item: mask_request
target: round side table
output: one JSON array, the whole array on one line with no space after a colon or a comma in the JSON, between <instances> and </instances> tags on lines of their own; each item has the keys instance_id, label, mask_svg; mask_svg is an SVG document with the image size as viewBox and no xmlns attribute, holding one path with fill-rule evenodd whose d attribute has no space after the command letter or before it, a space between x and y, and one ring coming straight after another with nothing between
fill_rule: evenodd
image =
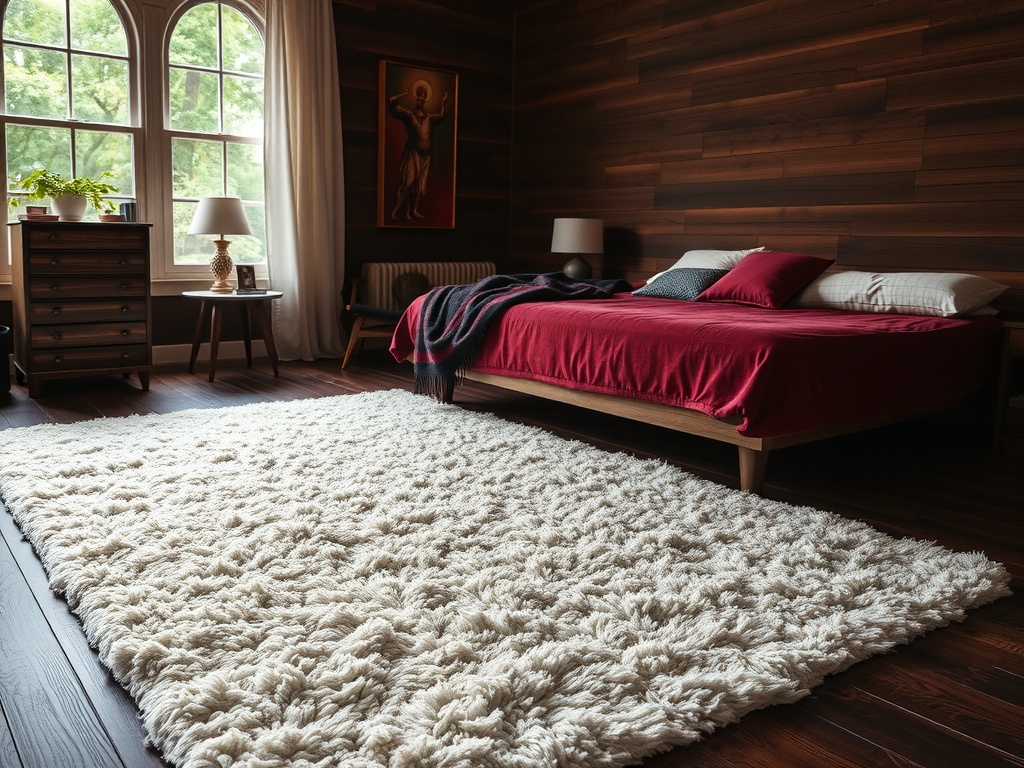
<instances>
[{"instance_id":1,"label":"round side table","mask_svg":"<svg viewBox=\"0 0 1024 768\"><path fill-rule=\"evenodd\" d=\"M272 325L267 310L271 301L281 298L284 292L269 290L264 293L241 294L216 292L201 290L182 292L185 298L202 301L194 336L188 371L193 373L203 335L203 329L208 321L210 350L209 367L209 381L213 382L215 378L221 323L221 313L230 305L236 305L241 313L247 366L252 368L251 329L254 323L259 325L275 377L278 376L278 357L273 337Z\"/></svg>"}]
</instances>

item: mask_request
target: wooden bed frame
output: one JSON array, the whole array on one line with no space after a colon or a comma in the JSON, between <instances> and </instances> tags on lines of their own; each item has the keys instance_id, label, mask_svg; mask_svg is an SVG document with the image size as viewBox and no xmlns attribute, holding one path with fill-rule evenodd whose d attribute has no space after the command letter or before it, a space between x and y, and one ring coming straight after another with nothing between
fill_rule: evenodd
<instances>
[{"instance_id":1,"label":"wooden bed frame","mask_svg":"<svg viewBox=\"0 0 1024 768\"><path fill-rule=\"evenodd\" d=\"M739 455L739 486L741 490L761 494L770 451L833 437L867 430L926 416L936 411L923 410L876 422L849 427L829 427L780 437L762 438L743 436L735 430L739 420L719 420L695 410L617 396L574 390L551 384L507 376L470 371L464 377L469 380L658 426L688 434L708 438L737 446ZM979 275L1006 284L1010 288L993 306L1013 316L1024 314L1024 272L997 272L963 269L955 270ZM452 402L453 391L445 391L444 402ZM897 271L896 267L889 266L884 271ZM875 268L868 265L856 268Z\"/></svg>"},{"instance_id":2,"label":"wooden bed frame","mask_svg":"<svg viewBox=\"0 0 1024 768\"><path fill-rule=\"evenodd\" d=\"M719 420L695 410L611 395L568 389L556 385L519 378L469 371L465 375L465 379L540 397L735 445L739 453L739 486L741 490L761 494L770 450L788 447L883 426L923 416L930 412L924 411L874 423L848 427L827 427L807 432L778 437L747 437L735 431L739 420ZM445 392L445 402L452 402L452 392Z\"/></svg>"}]
</instances>

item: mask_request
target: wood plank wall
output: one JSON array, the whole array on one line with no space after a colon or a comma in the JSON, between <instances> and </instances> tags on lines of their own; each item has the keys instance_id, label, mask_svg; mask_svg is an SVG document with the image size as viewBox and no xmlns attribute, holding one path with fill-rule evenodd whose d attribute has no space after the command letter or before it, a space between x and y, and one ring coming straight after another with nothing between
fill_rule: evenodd
<instances>
[{"instance_id":1,"label":"wood plank wall","mask_svg":"<svg viewBox=\"0 0 1024 768\"><path fill-rule=\"evenodd\" d=\"M334 12L340 76L346 204L346 275L357 275L364 261L400 261L493 260L501 271L507 270L512 117L513 19L511 3L470 0L334 0ZM456 229L377 228L378 61L386 59L458 71L460 76L457 154Z\"/></svg>"},{"instance_id":2,"label":"wood plank wall","mask_svg":"<svg viewBox=\"0 0 1024 768\"><path fill-rule=\"evenodd\" d=\"M1024 2L955 0L704 0L521 0L515 13L515 101L512 179L512 265L521 270L557 270L564 258L549 253L551 221L556 216L603 217L608 237L603 273L640 280L672 264L686 249L766 246L835 257L844 266L978 271L1024 287Z\"/></svg>"}]
</instances>

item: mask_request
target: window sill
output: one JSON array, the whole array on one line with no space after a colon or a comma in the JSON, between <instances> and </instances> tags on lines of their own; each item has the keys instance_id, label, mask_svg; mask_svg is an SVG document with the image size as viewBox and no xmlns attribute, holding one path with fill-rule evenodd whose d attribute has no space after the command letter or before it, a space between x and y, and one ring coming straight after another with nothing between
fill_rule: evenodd
<instances>
[{"instance_id":1,"label":"window sill","mask_svg":"<svg viewBox=\"0 0 1024 768\"><path fill-rule=\"evenodd\" d=\"M179 296L183 291L194 290L204 290L210 287L211 278L207 277L200 279L164 279L151 281L151 296ZM12 301L12 289L10 280L7 276L0 278L0 301ZM265 281L259 281L258 284L262 286Z\"/></svg>"},{"instance_id":2,"label":"window sill","mask_svg":"<svg viewBox=\"0 0 1024 768\"><path fill-rule=\"evenodd\" d=\"M180 295L183 291L202 290L209 288L213 278L206 277L204 278L175 278L151 279L151 296L175 296Z\"/></svg>"}]
</instances>

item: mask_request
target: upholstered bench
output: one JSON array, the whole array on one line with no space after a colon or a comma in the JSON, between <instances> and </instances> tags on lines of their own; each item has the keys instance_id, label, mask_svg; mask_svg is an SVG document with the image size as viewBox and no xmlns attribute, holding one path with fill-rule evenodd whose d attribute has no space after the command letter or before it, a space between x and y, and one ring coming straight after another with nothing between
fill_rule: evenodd
<instances>
[{"instance_id":1,"label":"upholstered bench","mask_svg":"<svg viewBox=\"0 0 1024 768\"><path fill-rule=\"evenodd\" d=\"M365 338L391 338L395 327L406 307L418 296L436 286L471 284L496 273L493 262L370 262L362 264L362 276L353 280L350 299L345 308L353 314L353 323L342 365L344 371L357 345L360 349Z\"/></svg>"}]
</instances>

